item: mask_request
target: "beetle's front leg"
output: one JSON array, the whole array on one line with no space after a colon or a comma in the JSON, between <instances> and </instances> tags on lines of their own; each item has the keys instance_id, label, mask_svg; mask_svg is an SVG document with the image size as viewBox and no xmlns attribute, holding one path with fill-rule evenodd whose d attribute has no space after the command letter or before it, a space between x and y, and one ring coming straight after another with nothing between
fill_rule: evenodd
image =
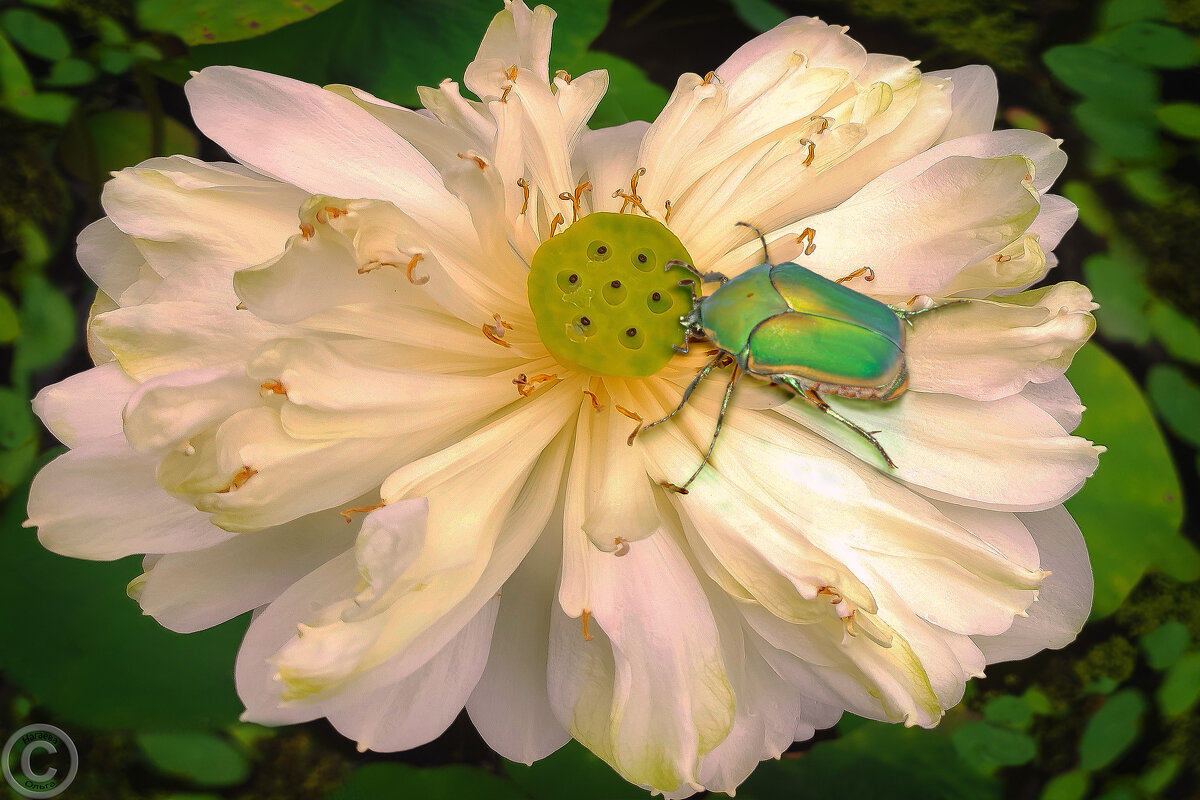
<instances>
[{"instance_id":1,"label":"beetle's front leg","mask_svg":"<svg viewBox=\"0 0 1200 800\"><path fill-rule=\"evenodd\" d=\"M742 374L742 368L735 364L731 378L727 386L721 407L717 418L714 432L708 448L701 463L690 477L681 486L665 481L660 481L661 486L677 493L684 494L688 493L687 487L695 480L710 461L723 426L724 420L735 388ZM723 353L718 353L717 360L722 357Z\"/></svg>"},{"instance_id":2,"label":"beetle's front leg","mask_svg":"<svg viewBox=\"0 0 1200 800\"><path fill-rule=\"evenodd\" d=\"M710 374L712 370L718 366L724 355L723 351L718 351L717 355L707 364L703 367L685 389L680 402L672 411L662 418L644 425L638 430L640 432L656 426L670 419L682 409L700 382ZM681 353L687 350L680 350Z\"/></svg>"}]
</instances>

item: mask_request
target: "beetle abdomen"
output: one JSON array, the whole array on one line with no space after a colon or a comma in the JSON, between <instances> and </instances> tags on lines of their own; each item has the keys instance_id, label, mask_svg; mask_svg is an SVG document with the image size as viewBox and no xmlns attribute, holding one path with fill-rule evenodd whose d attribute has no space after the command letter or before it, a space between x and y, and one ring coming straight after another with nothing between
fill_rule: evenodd
<instances>
[{"instance_id":1,"label":"beetle abdomen","mask_svg":"<svg viewBox=\"0 0 1200 800\"><path fill-rule=\"evenodd\" d=\"M879 331L849 322L811 314L789 311L763 320L751 333L744 355L744 366L749 372L762 376L789 375L826 388L818 390L850 397L885 397L901 391L905 367L902 345Z\"/></svg>"}]
</instances>

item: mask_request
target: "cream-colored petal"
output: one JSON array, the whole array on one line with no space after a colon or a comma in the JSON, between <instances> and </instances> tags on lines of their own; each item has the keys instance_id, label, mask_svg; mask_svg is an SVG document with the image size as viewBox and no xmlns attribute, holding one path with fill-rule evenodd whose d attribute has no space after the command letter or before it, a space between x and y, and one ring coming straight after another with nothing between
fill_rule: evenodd
<instances>
[{"instance_id":1,"label":"cream-colored petal","mask_svg":"<svg viewBox=\"0 0 1200 800\"><path fill-rule=\"evenodd\" d=\"M129 235L119 229L110 218L106 217L91 223L78 234L76 256L83 269L97 286L110 297L119 297L140 278L146 266L146 260Z\"/></svg>"},{"instance_id":2,"label":"cream-colored petal","mask_svg":"<svg viewBox=\"0 0 1200 800\"><path fill-rule=\"evenodd\" d=\"M995 73L989 66L971 65L954 69L926 73L929 77L944 79L950 81L951 101L951 116L938 142L991 131L995 124L999 100L998 88Z\"/></svg>"},{"instance_id":3,"label":"cream-colored petal","mask_svg":"<svg viewBox=\"0 0 1200 800\"><path fill-rule=\"evenodd\" d=\"M54 436L70 448L84 442L116 435L121 432L121 411L139 386L114 363L107 363L69 377L60 382L44 388L33 399L33 410Z\"/></svg>"},{"instance_id":4,"label":"cream-colored petal","mask_svg":"<svg viewBox=\"0 0 1200 800\"><path fill-rule=\"evenodd\" d=\"M175 447L185 447L188 440L216 426L235 413L261 404L260 389L245 373L244 369L239 365L235 367L177 371L146 381L132 396L123 412L123 430L132 447L142 452L153 452Z\"/></svg>"},{"instance_id":5,"label":"cream-colored petal","mask_svg":"<svg viewBox=\"0 0 1200 800\"><path fill-rule=\"evenodd\" d=\"M520 0L507 0L505 9L497 13L489 25L474 60L467 68L464 83L480 98L499 97L508 83L504 71L512 66L517 66L519 70L528 71L543 84L549 85L548 63L550 52L551 33L556 13L548 6L540 5L531 10Z\"/></svg>"},{"instance_id":6,"label":"cream-colored petal","mask_svg":"<svg viewBox=\"0 0 1200 800\"><path fill-rule=\"evenodd\" d=\"M458 159L458 154L466 151L472 147L472 141L459 130L444 124L430 114L417 111L391 103L356 87L334 84L323 88L354 103L390 128L411 145L441 173Z\"/></svg>"},{"instance_id":7,"label":"cream-colored petal","mask_svg":"<svg viewBox=\"0 0 1200 800\"><path fill-rule=\"evenodd\" d=\"M637 168L636 160L641 142L649 127L647 122L633 121L621 125L584 132L574 153L573 171L579 181L588 180L594 188L582 197L590 211L613 212L619 211L622 203L620 198L612 196L613 190L627 187L629 179Z\"/></svg>"}]
</instances>

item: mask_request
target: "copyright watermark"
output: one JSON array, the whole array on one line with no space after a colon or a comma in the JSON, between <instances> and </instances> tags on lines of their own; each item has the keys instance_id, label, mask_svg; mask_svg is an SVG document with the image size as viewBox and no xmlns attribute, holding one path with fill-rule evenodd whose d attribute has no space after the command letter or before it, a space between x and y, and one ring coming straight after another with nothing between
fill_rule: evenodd
<instances>
[{"instance_id":1,"label":"copyright watermark","mask_svg":"<svg viewBox=\"0 0 1200 800\"><path fill-rule=\"evenodd\" d=\"M4 746L0 763L5 781L19 794L27 798L52 798L64 792L76 777L79 764L78 752L74 743L64 731L52 725L44 724L33 724L20 729L10 736Z\"/></svg>"}]
</instances>

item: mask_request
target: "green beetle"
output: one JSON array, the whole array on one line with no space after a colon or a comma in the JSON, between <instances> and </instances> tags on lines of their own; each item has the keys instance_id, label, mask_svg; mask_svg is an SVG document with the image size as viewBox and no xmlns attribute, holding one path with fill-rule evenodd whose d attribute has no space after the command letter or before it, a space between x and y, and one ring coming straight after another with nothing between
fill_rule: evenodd
<instances>
[{"instance_id":1,"label":"green beetle","mask_svg":"<svg viewBox=\"0 0 1200 800\"><path fill-rule=\"evenodd\" d=\"M755 230L763 244L765 262L731 279L717 273L700 273L691 265L678 261L668 262L664 268L683 267L696 276L680 283L692 286L692 310L680 319L687 333L684 346L673 346L681 353L688 352L687 340L706 339L719 351L686 388L679 405L666 416L642 427L643 431L669 420L685 405L696 387L717 367L731 357L736 365L724 395L712 441L700 466L683 485L663 484L683 494L711 458L734 389L743 372L783 385L867 440L893 469L896 465L872 434L838 413L822 399L822 393L857 399L894 400L905 392L909 376L905 359L905 325L914 315L964 302L960 300L914 311L888 305L841 285L858 275L872 281L874 274L868 267L835 282L793 262L772 265L766 257L766 241L758 230L745 222L737 224ZM699 295L701 281L720 281L720 287L706 298Z\"/></svg>"}]
</instances>

